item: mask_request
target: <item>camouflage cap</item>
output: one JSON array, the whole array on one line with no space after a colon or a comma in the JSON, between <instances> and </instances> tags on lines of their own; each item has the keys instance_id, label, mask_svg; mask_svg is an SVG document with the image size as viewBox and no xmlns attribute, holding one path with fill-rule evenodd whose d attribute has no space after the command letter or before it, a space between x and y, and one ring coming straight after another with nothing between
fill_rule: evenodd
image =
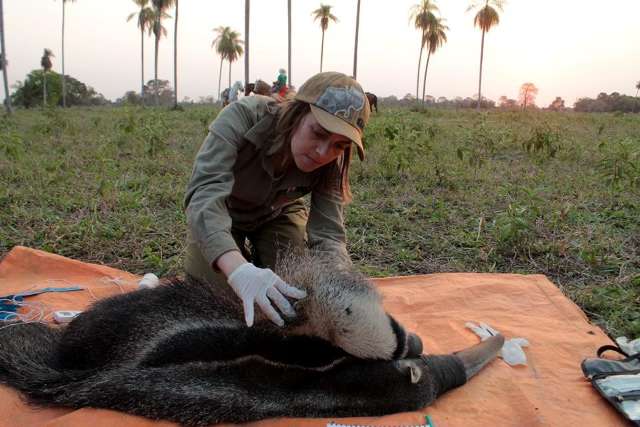
<instances>
[{"instance_id":1,"label":"camouflage cap","mask_svg":"<svg viewBox=\"0 0 640 427\"><path fill-rule=\"evenodd\" d=\"M364 159L364 147L362 141L362 135L370 113L367 97L359 83L354 79L344 74L337 72L323 72L315 75L306 81L300 88L294 99L311 104L311 110L315 118L321 126L330 132L345 136L357 145L360 160Z\"/></svg>"}]
</instances>

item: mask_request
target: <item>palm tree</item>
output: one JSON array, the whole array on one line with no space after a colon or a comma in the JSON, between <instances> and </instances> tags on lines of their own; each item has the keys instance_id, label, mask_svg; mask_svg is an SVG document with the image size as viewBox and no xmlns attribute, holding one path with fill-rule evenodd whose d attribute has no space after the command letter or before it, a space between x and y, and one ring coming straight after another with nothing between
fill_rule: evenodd
<instances>
[{"instance_id":1,"label":"palm tree","mask_svg":"<svg viewBox=\"0 0 640 427\"><path fill-rule=\"evenodd\" d=\"M5 107L7 111L7 114L11 114L12 110L9 89L8 85L7 66L6 54L5 45L5 30L4 23L3 4L3 0L0 0L0 64L2 68L4 85L5 95Z\"/></svg>"},{"instance_id":2,"label":"palm tree","mask_svg":"<svg viewBox=\"0 0 640 427\"><path fill-rule=\"evenodd\" d=\"M320 72L322 72L323 64L323 52L325 31L326 31L328 27L329 21L338 22L338 18L331 13L332 5L325 5L321 4L319 8L313 11L312 14L314 17L314 21L319 20L322 33L321 49L320 66Z\"/></svg>"},{"instance_id":3,"label":"palm tree","mask_svg":"<svg viewBox=\"0 0 640 427\"><path fill-rule=\"evenodd\" d=\"M291 0L288 0L288 78L289 86L293 85L292 84L292 77L291 54L291 4Z\"/></svg>"},{"instance_id":4,"label":"palm tree","mask_svg":"<svg viewBox=\"0 0 640 427\"><path fill-rule=\"evenodd\" d=\"M153 24L154 14L153 9L147 6L149 1L150 0L133 0L136 5L141 8L137 15L135 12L130 14L127 19L127 22L137 16L137 25L140 29L141 33L141 94L140 92L141 100L144 106L144 32Z\"/></svg>"},{"instance_id":5,"label":"palm tree","mask_svg":"<svg viewBox=\"0 0 640 427\"><path fill-rule=\"evenodd\" d=\"M473 0L472 4L466 10L479 9L474 18L474 26L481 28L482 32L480 62L477 111L479 111L482 97L481 92L483 58L485 32L486 33L495 25L499 24L499 15L497 9L503 12L503 6L506 0Z\"/></svg>"},{"instance_id":6,"label":"palm tree","mask_svg":"<svg viewBox=\"0 0 640 427\"><path fill-rule=\"evenodd\" d=\"M212 42L212 45L221 58L219 77L218 94L218 99L220 99L221 85L221 77L223 62L225 59L229 61L229 87L231 87L231 65L238 57L244 53L243 45L244 41L240 39L240 34L227 26L220 26L212 30L217 33L217 35Z\"/></svg>"},{"instance_id":7,"label":"palm tree","mask_svg":"<svg viewBox=\"0 0 640 427\"><path fill-rule=\"evenodd\" d=\"M249 82L249 34L250 12L250 0L245 0L245 88L248 88Z\"/></svg>"},{"instance_id":8,"label":"palm tree","mask_svg":"<svg viewBox=\"0 0 640 427\"><path fill-rule=\"evenodd\" d=\"M163 0L152 0L153 8L153 17L152 24L149 29L149 34L153 33L155 37L154 66L154 95L155 105L159 106L158 87L158 54L160 38L167 35L167 30L162 24L162 19L171 17L166 13Z\"/></svg>"},{"instance_id":9,"label":"palm tree","mask_svg":"<svg viewBox=\"0 0 640 427\"><path fill-rule=\"evenodd\" d=\"M230 27L220 26L212 30L217 33L217 35L212 42L212 46L220 56L220 69L219 73L218 96L218 100L220 100L221 88L221 76L222 72L223 62L225 58L225 52L223 48L225 43L226 43L227 33L231 31Z\"/></svg>"},{"instance_id":10,"label":"palm tree","mask_svg":"<svg viewBox=\"0 0 640 427\"><path fill-rule=\"evenodd\" d=\"M433 0L421 0L421 2L411 7L410 12L410 22L413 22L415 28L421 30L421 44L419 56L417 77L416 86L416 102L419 98L419 81L421 66L421 59L426 40L426 33L431 25L436 19L434 12L439 10Z\"/></svg>"},{"instance_id":11,"label":"palm tree","mask_svg":"<svg viewBox=\"0 0 640 427\"><path fill-rule=\"evenodd\" d=\"M358 0L357 3L356 25L355 41L354 54L353 75L353 79L357 79L357 61L358 39L359 31L360 9L360 0Z\"/></svg>"},{"instance_id":12,"label":"palm tree","mask_svg":"<svg viewBox=\"0 0 640 427\"><path fill-rule=\"evenodd\" d=\"M224 45L225 53L225 57L229 63L229 87L231 87L231 69L232 63L238 59L244 52L242 45L244 44L244 41L240 39L240 33L231 30L228 34L228 38Z\"/></svg>"},{"instance_id":13,"label":"palm tree","mask_svg":"<svg viewBox=\"0 0 640 427\"><path fill-rule=\"evenodd\" d=\"M52 69L52 64L51 57L55 57L54 56L51 50L45 47L43 55L41 59L41 65L43 69L43 106L46 107L47 105L47 72Z\"/></svg>"},{"instance_id":14,"label":"palm tree","mask_svg":"<svg viewBox=\"0 0 640 427\"><path fill-rule=\"evenodd\" d=\"M66 108L66 90L65 79L66 81L65 74L65 60L64 62L65 55L64 51L65 29L65 2L75 2L75 0L62 0L62 55L61 59L62 67L62 106Z\"/></svg>"},{"instance_id":15,"label":"palm tree","mask_svg":"<svg viewBox=\"0 0 640 427\"><path fill-rule=\"evenodd\" d=\"M635 86L637 90L636 95L636 97L638 97L638 93L640 90L640 79L636 84L636 86ZM4 52L4 49L3 50Z\"/></svg>"},{"instance_id":16,"label":"palm tree","mask_svg":"<svg viewBox=\"0 0 640 427\"><path fill-rule=\"evenodd\" d=\"M425 42L427 47L428 52L423 79L422 105L425 105L426 82L427 73L430 59L430 56L435 53L438 48L447 42L446 30L447 32L450 28L444 24L445 18L436 18L434 22L432 22L425 36L426 38Z\"/></svg>"}]
</instances>

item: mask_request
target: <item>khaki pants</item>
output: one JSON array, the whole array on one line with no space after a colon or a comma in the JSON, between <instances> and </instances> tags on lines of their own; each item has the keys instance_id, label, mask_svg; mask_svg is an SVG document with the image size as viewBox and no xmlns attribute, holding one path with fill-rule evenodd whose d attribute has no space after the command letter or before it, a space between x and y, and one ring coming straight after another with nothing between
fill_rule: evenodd
<instances>
[{"instance_id":1,"label":"khaki pants","mask_svg":"<svg viewBox=\"0 0 640 427\"><path fill-rule=\"evenodd\" d=\"M308 214L303 201L299 200L284 208L279 216L250 232L243 231L232 227L232 235L246 259L259 267L274 269L279 252L288 248L302 248L306 246L306 226L308 218ZM220 285L227 290L226 279L223 274L213 270L212 266L208 264L190 233L189 233L186 252L185 267L185 272L203 281Z\"/></svg>"}]
</instances>

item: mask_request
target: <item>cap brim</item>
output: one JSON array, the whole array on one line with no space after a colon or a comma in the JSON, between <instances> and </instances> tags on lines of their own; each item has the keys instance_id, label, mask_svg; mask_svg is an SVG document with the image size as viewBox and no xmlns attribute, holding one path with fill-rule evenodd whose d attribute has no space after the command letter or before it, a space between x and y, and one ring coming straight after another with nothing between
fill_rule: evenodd
<instances>
[{"instance_id":1,"label":"cap brim","mask_svg":"<svg viewBox=\"0 0 640 427\"><path fill-rule=\"evenodd\" d=\"M345 137L352 141L356 146L358 150L359 159L364 160L365 155L360 132L356 128L339 118L316 106L311 104L310 107L311 111L318 122L323 128L332 133L336 133Z\"/></svg>"}]
</instances>

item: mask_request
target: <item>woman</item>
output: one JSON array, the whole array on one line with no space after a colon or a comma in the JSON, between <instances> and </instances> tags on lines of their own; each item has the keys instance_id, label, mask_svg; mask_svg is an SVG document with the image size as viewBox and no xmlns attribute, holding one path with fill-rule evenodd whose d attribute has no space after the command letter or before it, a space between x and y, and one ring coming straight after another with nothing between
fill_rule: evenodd
<instances>
[{"instance_id":1,"label":"woman","mask_svg":"<svg viewBox=\"0 0 640 427\"><path fill-rule=\"evenodd\" d=\"M346 247L343 207L351 198L348 176L353 144L363 160L362 134L369 116L369 109L364 91L354 79L338 72L325 72L313 76L300 89L293 101L278 105L272 98L260 96L246 97L222 110L209 127L209 132L196 158L185 199L189 235L185 268L188 273L202 280L230 287L243 302L245 317L248 327L253 324L255 302L270 320L281 326L285 323L272 303L286 316L293 317L295 312L285 297L302 298L306 294L281 280L272 270L279 250L306 246L330 254L341 262L350 262ZM311 205L308 213L301 197L311 192Z\"/></svg>"}]
</instances>

